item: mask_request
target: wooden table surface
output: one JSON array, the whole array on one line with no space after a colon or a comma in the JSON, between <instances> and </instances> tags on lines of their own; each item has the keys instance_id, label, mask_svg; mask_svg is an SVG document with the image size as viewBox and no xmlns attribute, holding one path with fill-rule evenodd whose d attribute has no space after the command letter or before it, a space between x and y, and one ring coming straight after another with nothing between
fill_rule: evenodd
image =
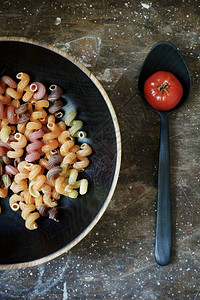
<instances>
[{"instance_id":1,"label":"wooden table surface","mask_svg":"<svg viewBox=\"0 0 200 300\"><path fill-rule=\"evenodd\" d=\"M0 299L64 299L82 300L105 299L163 299L200 299L200 251L199 247L200 237L200 159L200 140L199 39L199 17L200 13L198 0L162 1L157 0L146 1L102 0L64 1L66 0L2 1L0 8L0 36L22 36L49 43L68 52L85 65L100 81L109 95L118 117L121 131L123 151L120 177L112 200L106 212L90 234L67 253L50 262L34 267L22 270L0 271ZM148 52L155 43L163 40L173 42L181 52L191 72L192 84L192 91L188 102L170 117L171 179L173 218L173 251L172 262L163 268L155 263L154 252L159 137L159 117L144 105L138 93L137 80L141 65Z\"/></svg>"}]
</instances>

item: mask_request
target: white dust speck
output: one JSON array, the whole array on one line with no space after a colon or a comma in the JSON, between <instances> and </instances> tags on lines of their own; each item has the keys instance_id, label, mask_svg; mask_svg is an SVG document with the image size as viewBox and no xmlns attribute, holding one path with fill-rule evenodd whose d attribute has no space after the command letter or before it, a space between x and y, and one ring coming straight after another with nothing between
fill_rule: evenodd
<instances>
[{"instance_id":1,"label":"white dust speck","mask_svg":"<svg viewBox=\"0 0 200 300\"><path fill-rule=\"evenodd\" d=\"M142 7L148 9L151 7L152 3L145 3L141 2Z\"/></svg>"},{"instance_id":2,"label":"white dust speck","mask_svg":"<svg viewBox=\"0 0 200 300\"><path fill-rule=\"evenodd\" d=\"M54 24L57 25L61 24L61 18L59 17L57 17Z\"/></svg>"}]
</instances>

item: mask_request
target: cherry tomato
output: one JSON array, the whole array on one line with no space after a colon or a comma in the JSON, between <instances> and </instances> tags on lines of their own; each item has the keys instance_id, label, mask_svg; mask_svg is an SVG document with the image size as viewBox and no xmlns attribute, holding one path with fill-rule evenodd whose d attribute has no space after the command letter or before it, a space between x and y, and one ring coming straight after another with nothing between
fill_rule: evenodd
<instances>
[{"instance_id":1,"label":"cherry tomato","mask_svg":"<svg viewBox=\"0 0 200 300\"><path fill-rule=\"evenodd\" d=\"M179 102L182 96L183 92L183 88L180 82L179 81L172 73L164 71L158 71L149 77L146 81L144 85L144 94L147 101L151 107L157 110L167 111L175 107Z\"/></svg>"}]
</instances>

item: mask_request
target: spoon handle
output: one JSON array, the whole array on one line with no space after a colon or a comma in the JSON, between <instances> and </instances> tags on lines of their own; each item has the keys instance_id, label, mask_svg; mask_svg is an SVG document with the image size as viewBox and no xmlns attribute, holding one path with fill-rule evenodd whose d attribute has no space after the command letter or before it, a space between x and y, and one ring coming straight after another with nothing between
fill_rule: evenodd
<instances>
[{"instance_id":1,"label":"spoon handle","mask_svg":"<svg viewBox=\"0 0 200 300\"><path fill-rule=\"evenodd\" d=\"M171 207L170 184L170 166L169 143L169 136L168 115L164 113L160 114L161 119L160 140L159 162L158 183L157 211L156 232L155 255L155 259L158 264L163 266L169 264L171 258L172 238L172 228Z\"/></svg>"}]
</instances>

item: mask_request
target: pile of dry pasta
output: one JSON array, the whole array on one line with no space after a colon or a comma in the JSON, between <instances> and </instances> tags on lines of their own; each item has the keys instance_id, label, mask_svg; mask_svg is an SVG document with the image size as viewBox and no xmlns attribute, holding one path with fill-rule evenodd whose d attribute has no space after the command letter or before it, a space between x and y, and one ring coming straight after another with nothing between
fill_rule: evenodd
<instances>
[{"instance_id":1,"label":"pile of dry pasta","mask_svg":"<svg viewBox=\"0 0 200 300\"><path fill-rule=\"evenodd\" d=\"M14 81L11 77L7 76L1 77L0 82L0 173L0 197L5 198L8 194L9 187L14 193L10 198L9 202L11 209L15 211L21 210L21 215L25 222L26 228L32 230L38 227L36 220L41 216L48 217L58 222L58 217L57 202L62 194L75 199L79 193L82 195L86 193L88 188L88 181L85 179L78 180L78 174L83 171L89 164L88 155L92 154L92 149L88 144L84 143L81 145L75 145L75 137L82 138L86 136L85 132L80 130L83 124L81 120L75 120L76 114L75 110L69 111L65 118L65 122L58 119L63 117L62 106L65 104L62 98L62 89L56 85L50 85L48 94L45 86L40 82L34 82L30 84L30 75L20 72L16 77L19 82Z\"/></svg>"}]
</instances>

